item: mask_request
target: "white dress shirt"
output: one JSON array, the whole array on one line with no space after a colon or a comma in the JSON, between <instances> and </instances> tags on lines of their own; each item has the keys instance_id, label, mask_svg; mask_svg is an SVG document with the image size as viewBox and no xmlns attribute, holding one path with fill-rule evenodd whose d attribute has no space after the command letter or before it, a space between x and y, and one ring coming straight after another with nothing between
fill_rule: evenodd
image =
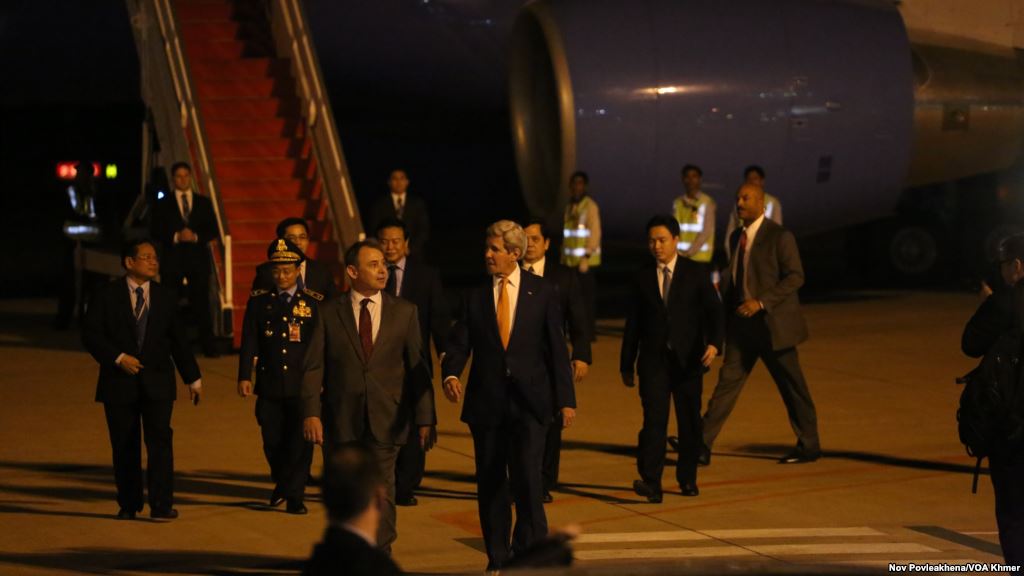
<instances>
[{"instance_id":1,"label":"white dress shirt","mask_svg":"<svg viewBox=\"0 0 1024 576\"><path fill-rule=\"evenodd\" d=\"M536 275L540 277L544 277L546 258L542 256L541 258L532 264L526 264L522 267L529 268L529 271Z\"/></svg>"},{"instance_id":2,"label":"white dress shirt","mask_svg":"<svg viewBox=\"0 0 1024 576\"><path fill-rule=\"evenodd\" d=\"M405 207L406 202L407 194L398 194L392 193L391 196L394 208L396 212Z\"/></svg>"},{"instance_id":3,"label":"white dress shirt","mask_svg":"<svg viewBox=\"0 0 1024 576\"><path fill-rule=\"evenodd\" d=\"M151 284L148 280L142 284L138 284L130 277L126 277L130 297L132 314L134 315L137 297L135 289L140 286L143 288L144 310L150 307L150 288ZM201 390L201 378L187 385L195 391ZM120 365L122 360L127 354L122 352L115 360L115 365Z\"/></svg>"},{"instance_id":4,"label":"white dress shirt","mask_svg":"<svg viewBox=\"0 0 1024 576\"><path fill-rule=\"evenodd\" d=\"M673 256L669 263L666 264L658 263L657 268L658 273L657 278L659 293L663 300L665 299L664 288L664 270L668 268L670 276L670 282L674 282L674 272L678 258L677 254L673 254Z\"/></svg>"},{"instance_id":5,"label":"white dress shirt","mask_svg":"<svg viewBox=\"0 0 1024 576\"><path fill-rule=\"evenodd\" d=\"M507 276L507 288L506 290L509 302L510 321L509 334L513 332L521 277L521 269L517 265L514 270ZM497 315L499 293L501 282L501 278L495 274L492 279L495 309Z\"/></svg>"},{"instance_id":6,"label":"white dress shirt","mask_svg":"<svg viewBox=\"0 0 1024 576\"><path fill-rule=\"evenodd\" d=\"M760 227L764 220L764 213L744 229L747 239L744 255L744 268L745 272L744 279L744 286L741 287L744 295L744 301L752 298L748 288L749 283L748 280L750 273L749 260L755 237ZM735 284L737 264L734 257L731 267L731 272L733 281ZM739 245L734 248L738 251Z\"/></svg>"},{"instance_id":7,"label":"white dress shirt","mask_svg":"<svg viewBox=\"0 0 1024 576\"><path fill-rule=\"evenodd\" d=\"M364 295L352 288L351 304L355 320L357 334L360 327L359 323L363 299L369 298L370 302L367 305L371 317L372 329L372 339L375 343L379 333L381 322L382 292L378 291L375 295Z\"/></svg>"}]
</instances>

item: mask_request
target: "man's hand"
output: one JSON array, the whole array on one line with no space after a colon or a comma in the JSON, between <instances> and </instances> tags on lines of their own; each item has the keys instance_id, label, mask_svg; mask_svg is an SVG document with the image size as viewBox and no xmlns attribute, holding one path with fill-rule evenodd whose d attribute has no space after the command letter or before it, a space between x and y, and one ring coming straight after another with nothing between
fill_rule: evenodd
<instances>
[{"instance_id":1,"label":"man's hand","mask_svg":"<svg viewBox=\"0 0 1024 576\"><path fill-rule=\"evenodd\" d=\"M303 435L305 440L312 443L319 444L323 444L323 428L320 418L315 416L306 417L303 422Z\"/></svg>"},{"instance_id":2,"label":"man's hand","mask_svg":"<svg viewBox=\"0 0 1024 576\"><path fill-rule=\"evenodd\" d=\"M587 375L588 373L589 367L587 363L580 360L573 360L572 363L574 384L580 384Z\"/></svg>"},{"instance_id":3,"label":"man's hand","mask_svg":"<svg viewBox=\"0 0 1024 576\"><path fill-rule=\"evenodd\" d=\"M237 387L237 392L242 398L246 398L252 394L253 384L251 380L239 380Z\"/></svg>"},{"instance_id":4,"label":"man's hand","mask_svg":"<svg viewBox=\"0 0 1024 576\"><path fill-rule=\"evenodd\" d=\"M442 387L445 395L448 400L453 403L459 402L462 394L462 388L458 378L456 377L449 377L444 380Z\"/></svg>"},{"instance_id":5,"label":"man's hand","mask_svg":"<svg viewBox=\"0 0 1024 576\"><path fill-rule=\"evenodd\" d=\"M188 386L190 398L194 406L198 405L201 399L201 381L197 380Z\"/></svg>"},{"instance_id":6,"label":"man's hand","mask_svg":"<svg viewBox=\"0 0 1024 576\"><path fill-rule=\"evenodd\" d=\"M578 269L580 273L587 273L589 269L589 255L585 256L581 260L579 264Z\"/></svg>"},{"instance_id":7,"label":"man's hand","mask_svg":"<svg viewBox=\"0 0 1024 576\"><path fill-rule=\"evenodd\" d=\"M118 365L122 370L131 375L134 375L140 372L144 367L138 359L125 353Z\"/></svg>"},{"instance_id":8,"label":"man's hand","mask_svg":"<svg viewBox=\"0 0 1024 576\"><path fill-rule=\"evenodd\" d=\"M760 302L754 299L748 299L735 311L739 316L747 318L751 317L762 310Z\"/></svg>"},{"instance_id":9,"label":"man's hand","mask_svg":"<svg viewBox=\"0 0 1024 576\"><path fill-rule=\"evenodd\" d=\"M576 412L574 408L568 407L564 407L560 409L562 420L562 425L563 429L568 428L574 423L576 416Z\"/></svg>"},{"instance_id":10,"label":"man's hand","mask_svg":"<svg viewBox=\"0 0 1024 576\"><path fill-rule=\"evenodd\" d=\"M716 347L712 345L708 345L704 354L702 357L702 363L705 367L709 367L714 359L717 355L718 351Z\"/></svg>"},{"instance_id":11,"label":"man's hand","mask_svg":"<svg viewBox=\"0 0 1024 576\"><path fill-rule=\"evenodd\" d=\"M179 232L179 242L198 242L198 236L190 228L186 227Z\"/></svg>"},{"instance_id":12,"label":"man's hand","mask_svg":"<svg viewBox=\"0 0 1024 576\"><path fill-rule=\"evenodd\" d=\"M626 387L631 388L635 386L634 375L633 373L622 372L621 375L622 382Z\"/></svg>"},{"instance_id":13,"label":"man's hand","mask_svg":"<svg viewBox=\"0 0 1024 576\"><path fill-rule=\"evenodd\" d=\"M436 443L437 439L436 426L419 426L418 429L419 441L421 449L425 452L429 451Z\"/></svg>"}]
</instances>

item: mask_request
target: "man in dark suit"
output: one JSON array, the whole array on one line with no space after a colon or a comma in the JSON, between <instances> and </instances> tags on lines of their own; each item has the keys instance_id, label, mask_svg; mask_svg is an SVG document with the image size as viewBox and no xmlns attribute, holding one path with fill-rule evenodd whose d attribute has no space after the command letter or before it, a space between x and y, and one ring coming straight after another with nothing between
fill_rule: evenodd
<instances>
[{"instance_id":1,"label":"man in dark suit","mask_svg":"<svg viewBox=\"0 0 1024 576\"><path fill-rule=\"evenodd\" d=\"M389 555L377 548L376 540L382 512L382 502L387 497L384 480L373 452L359 444L349 444L331 451L325 463L323 494L329 522L322 541L316 547L303 573L309 576L343 575L348 576L398 576L402 572Z\"/></svg>"},{"instance_id":2,"label":"man in dark suit","mask_svg":"<svg viewBox=\"0 0 1024 576\"><path fill-rule=\"evenodd\" d=\"M408 300L417 306L425 367L432 373L433 364L430 354L430 341L432 336L435 349L440 356L444 349L451 323L450 315L438 272L421 259L410 255L406 224L394 217L381 222L375 232L384 254L388 269L388 280L384 290L389 294ZM425 454L414 436L417 430L410 429L410 440L403 445L398 454L396 465L396 504L400 506L416 506L418 502L413 492L421 484L425 466Z\"/></svg>"},{"instance_id":3,"label":"man in dark suit","mask_svg":"<svg viewBox=\"0 0 1024 576\"><path fill-rule=\"evenodd\" d=\"M621 350L620 369L623 383L628 387L634 387L634 365L639 373L644 426L639 434L637 466L641 478L633 483L635 492L656 504L663 499L662 482L670 398L674 402L679 436L679 455L676 468L676 478L684 496L697 496L696 472L701 438L700 414L703 374L721 348L724 332L721 302L711 282L708 266L678 256L679 224L672 216L660 215L652 218L647 225L648 245L656 264L644 268L634 279L629 298L629 307Z\"/></svg>"},{"instance_id":4,"label":"man in dark suit","mask_svg":"<svg viewBox=\"0 0 1024 576\"><path fill-rule=\"evenodd\" d=\"M710 449L736 402L754 364L761 358L775 382L785 404L791 425L797 437L797 447L778 461L783 464L813 462L821 456L815 407L799 363L796 346L806 340L808 334L796 291L804 284L804 273L795 238L791 232L765 217L765 192L757 185L745 184L737 191L737 212L743 224L729 240L733 257L721 280L723 300L728 318L726 350L718 381L704 415L704 444L701 457L705 464L710 461Z\"/></svg>"},{"instance_id":5,"label":"man in dark suit","mask_svg":"<svg viewBox=\"0 0 1024 576\"><path fill-rule=\"evenodd\" d=\"M173 519L179 515L173 507L173 462L171 416L176 393L174 370L175 366L187 385L194 404L198 404L202 385L199 368L185 338L173 292L153 282L159 271L159 262L154 244L148 240L136 240L127 244L122 252L122 263L128 274L97 291L87 310L82 336L85 347L101 366L95 399L103 403L111 443L120 519L133 519L143 508L140 430L141 423L148 456L148 498L152 518Z\"/></svg>"},{"instance_id":6,"label":"man in dark suit","mask_svg":"<svg viewBox=\"0 0 1024 576\"><path fill-rule=\"evenodd\" d=\"M366 229L370 231L376 231L385 219L396 218L404 222L410 243L410 252L420 258L425 258L425 247L430 235L430 222L426 203L419 197L406 192L410 182L407 172L403 169L394 169L389 176L389 194L381 197L373 203L369 212Z\"/></svg>"},{"instance_id":7,"label":"man in dark suit","mask_svg":"<svg viewBox=\"0 0 1024 576\"><path fill-rule=\"evenodd\" d=\"M546 260L546 254L550 246L550 238L543 219L531 219L524 230L527 240L527 246L522 265L525 270L552 282L558 291L560 306L566 321L565 330L572 345L571 359L574 385L579 385L586 376L592 360L591 351L591 335L588 328L592 325L588 318L588 312L575 271L560 264L557 260ZM554 501L551 491L558 486L562 423L560 414L555 413L550 423L544 449L542 476L544 488L543 501L547 503Z\"/></svg>"},{"instance_id":8,"label":"man in dark suit","mask_svg":"<svg viewBox=\"0 0 1024 576\"><path fill-rule=\"evenodd\" d=\"M252 292L245 311L238 370L238 394L245 399L254 392L258 395L255 409L262 436L264 453L275 485L268 504L274 508L287 501L286 512L293 514L306 514L304 491L312 458L312 446L303 438L303 414L300 393L302 378L302 364L324 296L308 288L298 289L299 268L305 257L294 243L280 237L269 245L267 255L276 286L274 291L259 289ZM253 378L254 368L257 374L254 391Z\"/></svg>"},{"instance_id":9,"label":"man in dark suit","mask_svg":"<svg viewBox=\"0 0 1024 576\"><path fill-rule=\"evenodd\" d=\"M526 248L525 234L518 224L502 219L487 229L485 260L490 279L486 284L470 291L452 330L442 367L444 392L449 400L457 403L462 396L461 374L471 354L473 358L461 419L469 425L474 441L479 512L488 561L488 570L500 570L510 557L524 552L548 533L542 498L541 465L548 422L557 407L567 428L575 421L575 396L556 289L551 283L521 270L518 264ZM511 535L510 483L516 508L515 530Z\"/></svg>"},{"instance_id":10,"label":"man in dark suit","mask_svg":"<svg viewBox=\"0 0 1024 576\"><path fill-rule=\"evenodd\" d=\"M324 296L324 300L329 300L338 294L333 274L328 266L322 262L304 258L299 267L298 290L309 289ZM307 254L310 241L309 224L304 218L290 217L281 221L276 228L276 237L285 239L294 244L303 255ZM253 281L252 287L253 291L259 290L274 291L276 286L272 273L273 267L270 261L257 266L257 273Z\"/></svg>"},{"instance_id":11,"label":"man in dark suit","mask_svg":"<svg viewBox=\"0 0 1024 576\"><path fill-rule=\"evenodd\" d=\"M194 192L191 167L187 163L177 162L171 168L174 191L156 202L151 223L151 234L162 246L161 284L186 296L196 318L203 348L207 356L217 356L213 338L213 322L211 312L210 277L212 268L209 243L219 237L219 229L211 200Z\"/></svg>"},{"instance_id":12,"label":"man in dark suit","mask_svg":"<svg viewBox=\"0 0 1024 576\"><path fill-rule=\"evenodd\" d=\"M317 444L326 441L329 447L356 441L367 442L378 458L388 491L377 543L387 553L396 537L395 492L395 462L400 446L408 440L410 426L416 426L422 449L429 450L436 421L430 376L424 365L419 324L415 304L382 292L387 280L387 269L382 251L374 240L354 243L346 252L346 270L351 286L349 293L323 304L306 356L302 389L305 438Z\"/></svg>"}]
</instances>

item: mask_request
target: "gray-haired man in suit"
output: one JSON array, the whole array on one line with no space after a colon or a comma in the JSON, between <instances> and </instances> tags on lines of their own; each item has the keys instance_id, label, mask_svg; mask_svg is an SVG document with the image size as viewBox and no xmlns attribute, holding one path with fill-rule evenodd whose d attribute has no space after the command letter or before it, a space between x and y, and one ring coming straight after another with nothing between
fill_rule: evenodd
<instances>
[{"instance_id":1,"label":"gray-haired man in suit","mask_svg":"<svg viewBox=\"0 0 1024 576\"><path fill-rule=\"evenodd\" d=\"M374 240L354 243L346 252L346 270L351 286L350 292L323 304L307 351L302 389L305 439L334 446L361 441L371 448L380 463L387 489L377 540L378 546L387 553L396 537L395 488L395 463L399 448L408 440L410 426L418 427L418 440L426 451L430 448L436 421L431 381L423 361L421 337L416 306L383 291L387 278L387 265L382 251Z\"/></svg>"},{"instance_id":2,"label":"gray-haired man in suit","mask_svg":"<svg viewBox=\"0 0 1024 576\"><path fill-rule=\"evenodd\" d=\"M815 407L800 366L796 346L807 339L808 334L796 291L804 284L804 274L795 238L791 232L765 217L765 193L760 186L745 184L737 191L737 211L743 226L729 237L731 261L722 276L722 295L725 308L729 310L725 354L718 381L704 416L703 429L704 447L700 459L704 465L710 462L710 449L733 408L754 364L761 358L775 382L786 406L791 425L797 437L796 448L778 461L784 464L812 462L821 456Z\"/></svg>"}]
</instances>

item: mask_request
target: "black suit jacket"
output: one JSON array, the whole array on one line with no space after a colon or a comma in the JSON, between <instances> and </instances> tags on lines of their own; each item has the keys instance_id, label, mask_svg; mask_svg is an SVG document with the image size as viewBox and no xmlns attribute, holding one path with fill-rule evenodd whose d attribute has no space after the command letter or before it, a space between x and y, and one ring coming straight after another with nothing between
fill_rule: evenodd
<instances>
[{"instance_id":1,"label":"black suit jacket","mask_svg":"<svg viewBox=\"0 0 1024 576\"><path fill-rule=\"evenodd\" d=\"M451 316L448 305L445 299L439 273L421 259L409 256L406 260L399 296L415 304L418 310L425 364L432 371L429 342L432 337L438 355L444 351L451 326Z\"/></svg>"},{"instance_id":2,"label":"black suit jacket","mask_svg":"<svg viewBox=\"0 0 1024 576\"><path fill-rule=\"evenodd\" d=\"M311 558L302 573L309 576L399 576L402 572L389 555L377 548L372 546L361 537L341 527L330 526L326 531L322 542L316 545Z\"/></svg>"},{"instance_id":3,"label":"black suit jacket","mask_svg":"<svg viewBox=\"0 0 1024 576\"><path fill-rule=\"evenodd\" d=\"M572 344L572 359L582 361L588 364L592 364L591 341L591 335L589 331L588 312L584 304L581 289L576 274L570 268L550 259L545 259L544 278L552 282L558 291L560 306L566 322L569 337Z\"/></svg>"},{"instance_id":4,"label":"black suit jacket","mask_svg":"<svg viewBox=\"0 0 1024 576\"><path fill-rule=\"evenodd\" d=\"M145 336L141 350L138 349L135 329L136 325L126 278L121 277L104 286L95 293L87 310L82 335L83 344L101 366L95 398L97 402L128 403L141 399L160 400L175 400L176 392L174 371L176 366L184 382L191 383L200 378L199 367L189 347L180 318L174 293L154 282L150 283L150 308ZM114 363L122 352L138 358L144 367L137 375L129 375Z\"/></svg>"},{"instance_id":5,"label":"black suit jacket","mask_svg":"<svg viewBox=\"0 0 1024 576\"><path fill-rule=\"evenodd\" d=\"M329 268L325 263L314 260L306 260L306 273L304 279L304 286L324 296L325 301L331 299L339 294L332 274ZM276 288L271 271L272 266L268 261L257 266L257 273L253 280L251 291L263 290L275 292Z\"/></svg>"},{"instance_id":6,"label":"black suit jacket","mask_svg":"<svg viewBox=\"0 0 1024 576\"><path fill-rule=\"evenodd\" d=\"M192 197L192 207L188 227L199 236L199 242L174 244L174 235L186 227L177 203L176 195L173 191L157 201L154 208L150 231L153 238L161 243L161 277L176 279L186 277L205 280L205 276L209 275L211 268L208 243L220 236L211 199L193 192Z\"/></svg>"},{"instance_id":7,"label":"black suit jacket","mask_svg":"<svg viewBox=\"0 0 1024 576\"><path fill-rule=\"evenodd\" d=\"M663 368L666 347L671 343L671 349L686 373L699 374L703 368L701 359L707 345L713 345L721 352L724 333L723 308L717 292L711 282L709 267L678 256L669 293L669 301L667 307L661 297L659 271L656 266L645 267L634 278L629 298L629 308L620 356L620 373L633 374L635 365L641 378Z\"/></svg>"},{"instance_id":8,"label":"black suit jacket","mask_svg":"<svg viewBox=\"0 0 1024 576\"><path fill-rule=\"evenodd\" d=\"M461 312L452 329L442 367L443 378L460 376L472 353L473 359L470 374L465 387L465 399L461 420L472 425L496 425L501 424L512 386L517 389L520 396L538 421L546 424L556 408L575 407L576 403L557 292L551 282L521 270L519 293L508 348L503 350L498 329L492 280L472 290L467 296Z\"/></svg>"},{"instance_id":9,"label":"black suit jacket","mask_svg":"<svg viewBox=\"0 0 1024 576\"><path fill-rule=\"evenodd\" d=\"M426 204L422 198L407 192L404 206L403 215L400 219L405 223L409 236L411 252L421 258L425 256L425 247L430 235L430 224L429 215ZM380 223L389 218L399 217L397 216L390 192L379 197L372 205L369 214L367 234L374 235Z\"/></svg>"}]
</instances>

